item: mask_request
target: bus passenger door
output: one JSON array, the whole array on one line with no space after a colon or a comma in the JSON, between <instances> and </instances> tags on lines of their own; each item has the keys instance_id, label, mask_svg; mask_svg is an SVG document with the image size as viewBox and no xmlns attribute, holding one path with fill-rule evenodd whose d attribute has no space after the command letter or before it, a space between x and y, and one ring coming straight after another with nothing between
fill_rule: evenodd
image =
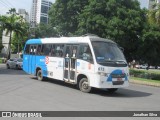
<instances>
[{"instance_id":1,"label":"bus passenger door","mask_svg":"<svg viewBox=\"0 0 160 120\"><path fill-rule=\"evenodd\" d=\"M64 80L68 82L75 82L76 76L76 69L77 71L76 64L76 59L77 55L78 45L67 45L66 48L65 59L64 74Z\"/></svg>"}]
</instances>

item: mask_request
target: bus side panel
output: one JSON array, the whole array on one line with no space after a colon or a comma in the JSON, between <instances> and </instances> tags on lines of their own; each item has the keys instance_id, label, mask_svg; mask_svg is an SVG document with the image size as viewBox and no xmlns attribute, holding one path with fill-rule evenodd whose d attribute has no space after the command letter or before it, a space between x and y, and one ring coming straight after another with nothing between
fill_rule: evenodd
<instances>
[{"instance_id":1,"label":"bus side panel","mask_svg":"<svg viewBox=\"0 0 160 120\"><path fill-rule=\"evenodd\" d=\"M49 57L47 58L48 60L47 67L48 77L55 79L62 80L63 80L64 68L64 58L53 57Z\"/></svg>"},{"instance_id":2,"label":"bus side panel","mask_svg":"<svg viewBox=\"0 0 160 120\"><path fill-rule=\"evenodd\" d=\"M82 74L86 76L88 79L90 83L90 85L92 85L94 81L94 79L91 79L91 77L94 73L94 64L91 63L80 59L77 59L77 64L76 62L77 66L77 72L78 74Z\"/></svg>"},{"instance_id":3,"label":"bus side panel","mask_svg":"<svg viewBox=\"0 0 160 120\"><path fill-rule=\"evenodd\" d=\"M36 64L36 56L35 55L31 55L33 56L29 56L31 57L30 60L30 70L31 74L35 74Z\"/></svg>"},{"instance_id":4,"label":"bus side panel","mask_svg":"<svg viewBox=\"0 0 160 120\"><path fill-rule=\"evenodd\" d=\"M23 55L23 70L27 73L29 73L29 56L31 55Z\"/></svg>"},{"instance_id":5,"label":"bus side panel","mask_svg":"<svg viewBox=\"0 0 160 120\"><path fill-rule=\"evenodd\" d=\"M46 62L46 57L44 56L36 56L35 61L35 69L33 70L35 75L36 73L36 69L39 68L43 71L42 72L43 76L47 77L47 70L48 72Z\"/></svg>"}]
</instances>

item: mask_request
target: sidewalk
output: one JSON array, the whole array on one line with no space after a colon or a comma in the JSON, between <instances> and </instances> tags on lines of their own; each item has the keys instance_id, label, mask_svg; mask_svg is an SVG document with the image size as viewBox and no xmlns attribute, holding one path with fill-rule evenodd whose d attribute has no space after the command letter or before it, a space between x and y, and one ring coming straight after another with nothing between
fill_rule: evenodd
<instances>
[{"instance_id":1,"label":"sidewalk","mask_svg":"<svg viewBox=\"0 0 160 120\"><path fill-rule=\"evenodd\" d=\"M0 63L0 71L6 69L6 64L4 63Z\"/></svg>"},{"instance_id":2,"label":"sidewalk","mask_svg":"<svg viewBox=\"0 0 160 120\"><path fill-rule=\"evenodd\" d=\"M130 79L129 82L131 83L143 85L152 86L156 87L160 87L160 83L147 82L147 81L136 80Z\"/></svg>"}]
</instances>

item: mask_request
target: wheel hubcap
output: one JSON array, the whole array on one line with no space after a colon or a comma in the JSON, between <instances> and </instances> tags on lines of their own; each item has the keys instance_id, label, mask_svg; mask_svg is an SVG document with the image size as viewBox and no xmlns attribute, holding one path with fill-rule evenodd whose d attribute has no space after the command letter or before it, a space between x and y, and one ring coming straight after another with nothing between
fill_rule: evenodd
<instances>
[{"instance_id":1,"label":"wheel hubcap","mask_svg":"<svg viewBox=\"0 0 160 120\"><path fill-rule=\"evenodd\" d=\"M83 90L84 89L88 89L88 82L83 82L82 85Z\"/></svg>"}]
</instances>

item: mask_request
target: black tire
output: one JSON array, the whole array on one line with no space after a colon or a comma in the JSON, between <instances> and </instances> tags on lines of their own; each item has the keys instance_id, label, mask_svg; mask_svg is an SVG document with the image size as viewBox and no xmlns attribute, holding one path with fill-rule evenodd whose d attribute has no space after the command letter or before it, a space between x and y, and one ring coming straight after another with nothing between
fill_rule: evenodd
<instances>
[{"instance_id":1,"label":"black tire","mask_svg":"<svg viewBox=\"0 0 160 120\"><path fill-rule=\"evenodd\" d=\"M89 83L87 78L83 78L79 81L78 86L78 88L83 92L87 93L91 92L92 88L92 87L89 86Z\"/></svg>"},{"instance_id":2,"label":"black tire","mask_svg":"<svg viewBox=\"0 0 160 120\"><path fill-rule=\"evenodd\" d=\"M10 66L8 64L6 65L7 69L10 69Z\"/></svg>"},{"instance_id":3,"label":"black tire","mask_svg":"<svg viewBox=\"0 0 160 120\"><path fill-rule=\"evenodd\" d=\"M117 91L119 89L117 88L109 88L106 90L110 93L113 93Z\"/></svg>"},{"instance_id":4,"label":"black tire","mask_svg":"<svg viewBox=\"0 0 160 120\"><path fill-rule=\"evenodd\" d=\"M37 78L38 80L43 81L44 79L43 74L42 76L42 71L40 70L38 70L37 74Z\"/></svg>"}]
</instances>

